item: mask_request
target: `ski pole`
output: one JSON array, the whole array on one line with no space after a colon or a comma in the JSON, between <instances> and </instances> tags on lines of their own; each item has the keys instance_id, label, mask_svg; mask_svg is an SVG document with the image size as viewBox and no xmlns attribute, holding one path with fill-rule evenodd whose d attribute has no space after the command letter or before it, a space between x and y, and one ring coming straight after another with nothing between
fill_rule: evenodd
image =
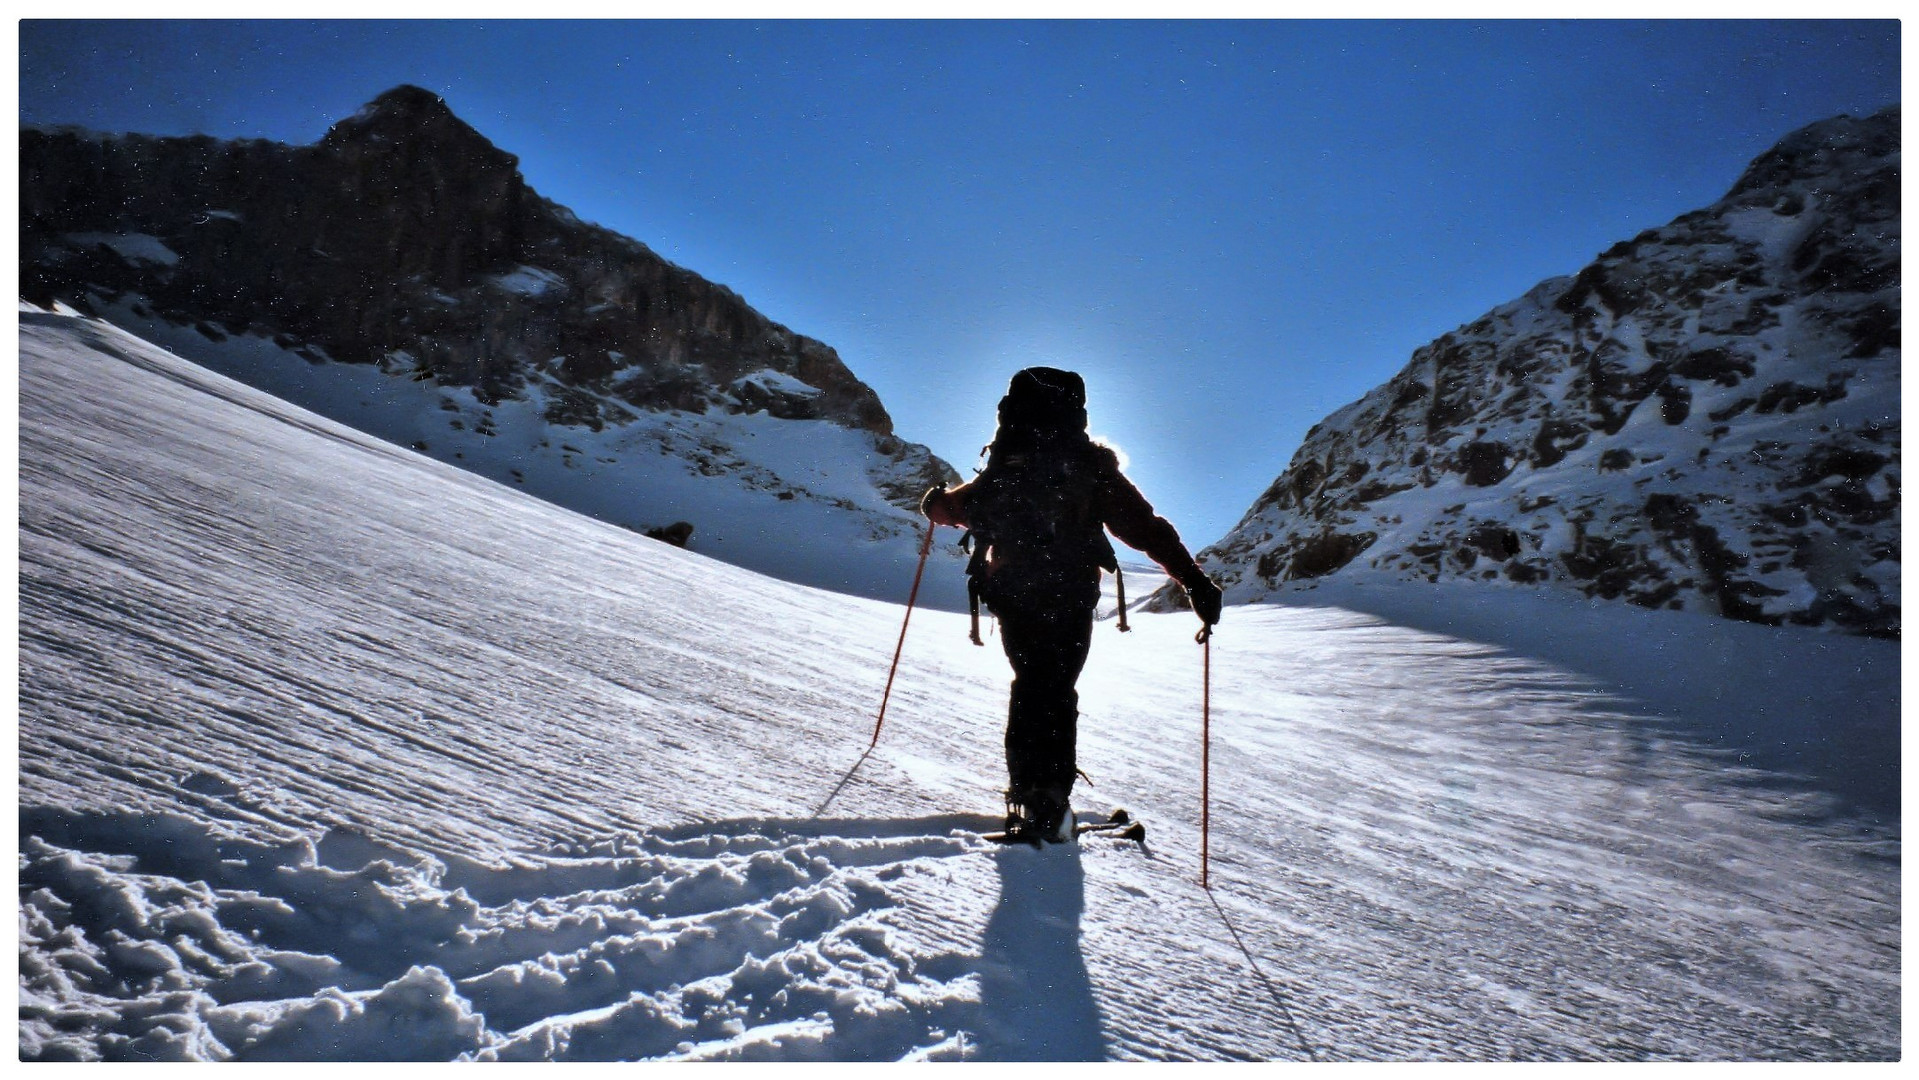
<instances>
[{"instance_id":1,"label":"ski pole","mask_svg":"<svg viewBox=\"0 0 1919 1080\"><path fill-rule=\"evenodd\" d=\"M877 745L891 689L903 649L907 628L917 595L926 562L929 555L936 524L929 521L926 534L920 549L918 563L911 588L895 654L888 676L869 751Z\"/></svg>"},{"instance_id":2,"label":"ski pole","mask_svg":"<svg viewBox=\"0 0 1919 1080\"><path fill-rule=\"evenodd\" d=\"M1203 626L1196 637L1203 650L1202 735L1202 811L1201 820L1202 842L1200 883L1203 889L1210 890L1209 877L1210 773L1210 641L1213 628L1209 624Z\"/></svg>"}]
</instances>

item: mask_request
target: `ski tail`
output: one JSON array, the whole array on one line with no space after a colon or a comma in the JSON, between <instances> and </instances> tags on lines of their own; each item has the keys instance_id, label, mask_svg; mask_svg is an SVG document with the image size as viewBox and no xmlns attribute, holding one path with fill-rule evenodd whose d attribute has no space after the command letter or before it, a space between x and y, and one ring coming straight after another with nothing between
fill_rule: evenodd
<instances>
[{"instance_id":1,"label":"ski tail","mask_svg":"<svg viewBox=\"0 0 1919 1080\"><path fill-rule=\"evenodd\" d=\"M1129 813L1123 809L1116 809L1103 821L1082 822L1075 827L1075 836L1094 834L1107 835L1144 844L1146 836L1144 823L1133 819Z\"/></svg>"}]
</instances>

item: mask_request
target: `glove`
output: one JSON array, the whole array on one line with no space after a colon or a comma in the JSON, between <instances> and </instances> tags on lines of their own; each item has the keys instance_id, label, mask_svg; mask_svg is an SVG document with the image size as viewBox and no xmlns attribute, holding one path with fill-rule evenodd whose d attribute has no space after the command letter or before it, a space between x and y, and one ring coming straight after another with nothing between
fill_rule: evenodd
<instances>
[{"instance_id":1,"label":"glove","mask_svg":"<svg viewBox=\"0 0 1919 1080\"><path fill-rule=\"evenodd\" d=\"M921 500L920 512L932 522L939 525L959 526L961 522L952 498L950 498L945 485L941 484L930 489Z\"/></svg>"},{"instance_id":2,"label":"glove","mask_svg":"<svg viewBox=\"0 0 1919 1080\"><path fill-rule=\"evenodd\" d=\"M1183 585L1195 614L1208 626L1218 623L1221 617L1222 601L1222 591L1212 579L1202 573L1194 580Z\"/></svg>"}]
</instances>

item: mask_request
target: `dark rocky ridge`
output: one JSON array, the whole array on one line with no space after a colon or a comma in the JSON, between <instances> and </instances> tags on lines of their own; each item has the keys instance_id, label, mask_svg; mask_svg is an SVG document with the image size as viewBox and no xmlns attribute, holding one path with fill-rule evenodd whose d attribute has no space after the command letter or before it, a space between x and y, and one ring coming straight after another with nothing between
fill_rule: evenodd
<instances>
[{"instance_id":1,"label":"dark rocky ridge","mask_svg":"<svg viewBox=\"0 0 1919 1080\"><path fill-rule=\"evenodd\" d=\"M411 366L420 377L474 388L484 402L512 397L534 371L582 391L550 406L549 421L595 428L620 419L610 399L641 409L764 411L781 417L822 419L874 433L883 454L925 457L927 484L950 477L951 468L893 437L891 420L878 398L826 345L770 321L729 290L668 262L634 240L583 222L527 187L514 156L490 144L429 91L405 86L388 91L310 146L194 137L105 136L68 130L21 131L22 297L43 306L60 299L87 310L89 297L133 296L167 321L199 325L209 335L257 333L320 359ZM86 236L155 236L178 260L129 259ZM762 369L791 375L820 393L741 392L735 382Z\"/></svg>"},{"instance_id":2,"label":"dark rocky ridge","mask_svg":"<svg viewBox=\"0 0 1919 1080\"><path fill-rule=\"evenodd\" d=\"M1796 623L1894 637L1899 629L1899 109L1862 119L1838 118L1796 132L1754 161L1722 201L1612 247L1575 276L1553 281L1420 349L1395 378L1314 427L1287 468L1226 537L1200 554L1236 601L1258 600L1285 586L1334 575L1558 585L1646 606L1699 610L1762 623Z\"/></svg>"}]
</instances>

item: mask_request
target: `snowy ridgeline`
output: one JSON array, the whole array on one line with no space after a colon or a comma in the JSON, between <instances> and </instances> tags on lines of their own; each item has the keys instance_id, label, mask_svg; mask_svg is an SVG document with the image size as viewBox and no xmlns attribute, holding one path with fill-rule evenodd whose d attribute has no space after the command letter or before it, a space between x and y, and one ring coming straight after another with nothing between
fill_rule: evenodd
<instances>
[{"instance_id":1,"label":"snowy ridgeline","mask_svg":"<svg viewBox=\"0 0 1919 1080\"><path fill-rule=\"evenodd\" d=\"M472 388L407 377L413 358L398 353L385 365L331 363L317 346L289 348L256 333L230 335L214 324L180 325L156 317L134 298L111 302L95 297L94 305L103 318L196 363L336 421L589 516L643 533L683 521L693 526L689 549L784 580L872 598L904 600L917 555L923 520L887 501L897 495L915 499L932 483L921 476L924 450L830 421L782 418L768 404L817 396L820 390L776 370L753 371L727 387L738 410L635 412L616 401L534 371L518 395L490 404L478 400ZM956 571L932 575L920 602L954 612L965 608L963 577ZM613 421L586 426L552 421L586 398ZM552 275L523 266L503 279L522 292ZM965 555L942 543L934 565L963 566ZM153 237L119 237L129 251L159 244Z\"/></svg>"},{"instance_id":2,"label":"snowy ridgeline","mask_svg":"<svg viewBox=\"0 0 1919 1080\"><path fill-rule=\"evenodd\" d=\"M1197 888L1198 672L1190 615L1140 615L1130 636L1100 628L1083 689L1082 810L1123 802L1150 825L1151 845L1001 850L976 837L997 809L1004 660L966 643L961 615L916 613L881 743L860 769L902 609L773 580L606 525L324 419L83 318L21 313L21 1053L24 1058L403 1059L1895 1059L1901 1056L1896 644L1504 590L1322 587L1308 606L1232 608L1214 646L1212 896Z\"/></svg>"}]
</instances>

